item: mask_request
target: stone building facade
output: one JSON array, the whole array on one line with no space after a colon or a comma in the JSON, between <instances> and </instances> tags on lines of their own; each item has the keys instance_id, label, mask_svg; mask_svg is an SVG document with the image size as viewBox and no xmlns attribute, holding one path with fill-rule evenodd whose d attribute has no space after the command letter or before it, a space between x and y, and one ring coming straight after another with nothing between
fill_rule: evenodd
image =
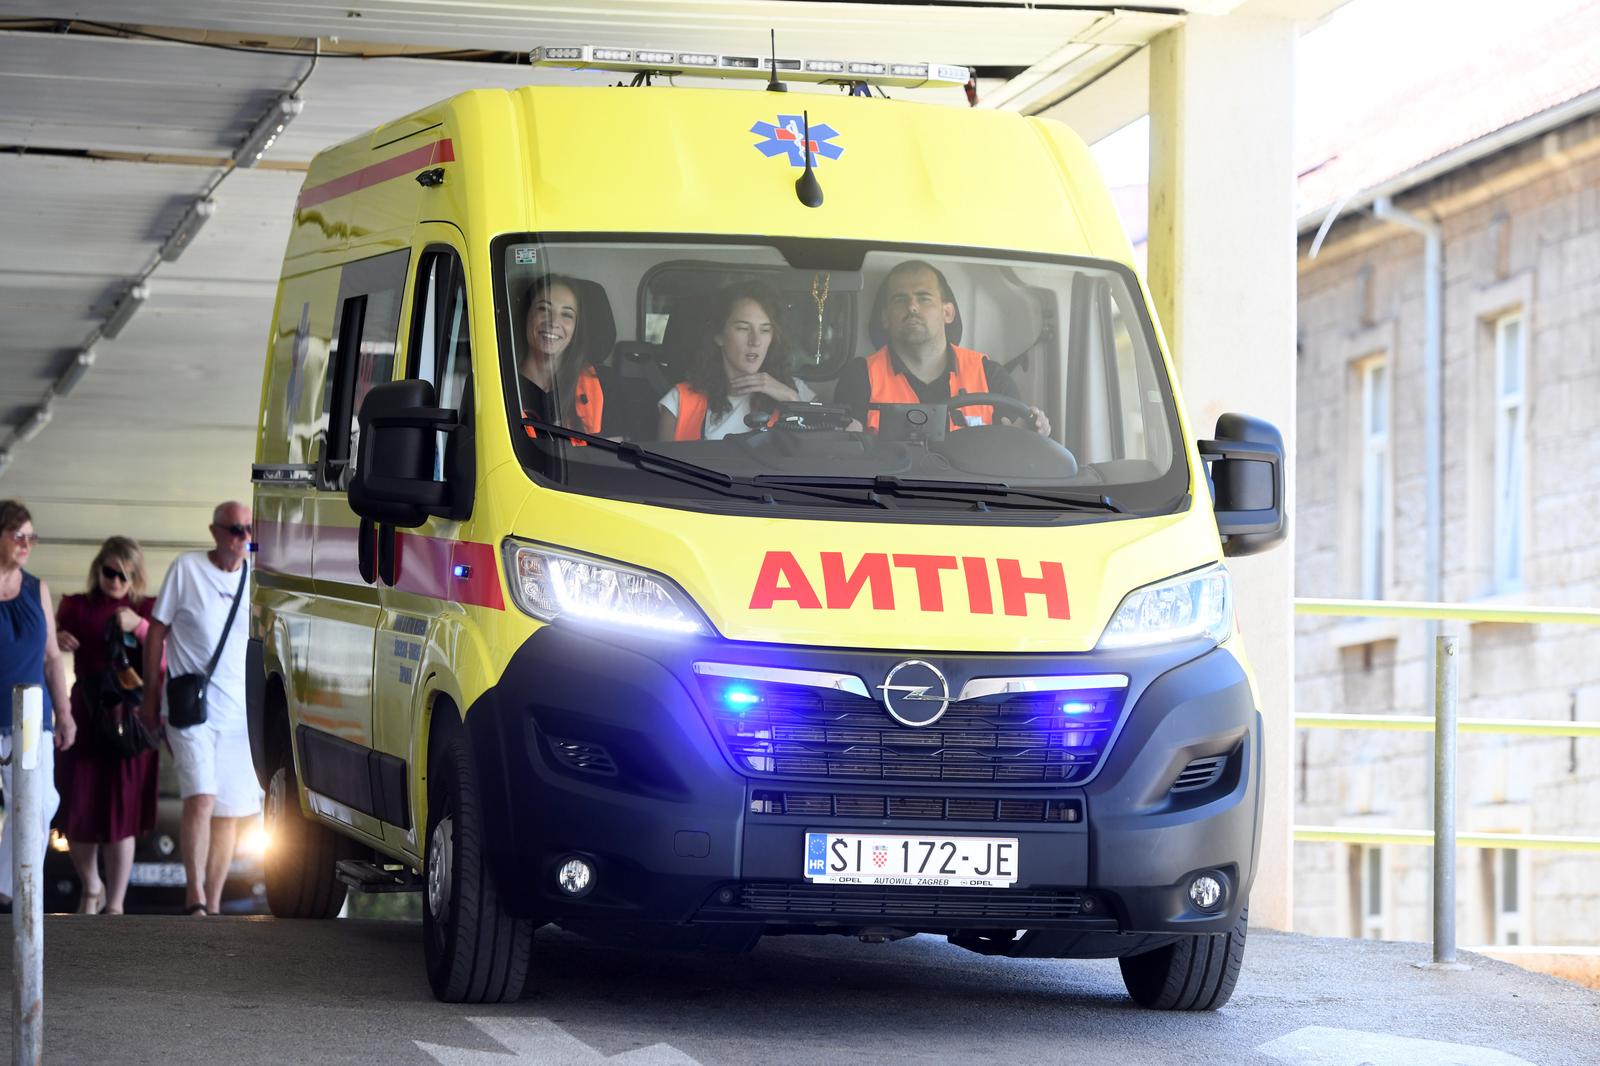
<instances>
[{"instance_id":1,"label":"stone building facade","mask_svg":"<svg viewBox=\"0 0 1600 1066\"><path fill-rule=\"evenodd\" d=\"M1442 600L1463 603L1600 607L1600 117L1590 116L1513 145L1394 195L1399 208L1438 221L1444 236ZM1423 238L1363 211L1337 222L1314 260L1309 232L1301 239L1298 280L1299 322L1296 595L1303 597L1425 599ZM1600 741L1462 734L1458 767L1458 831L1600 836ZM1600 720L1600 627L1445 623L1442 631L1461 637L1460 712L1465 717ZM1600 944L1600 854L1461 849L1458 854L1458 937L1462 944ZM1297 737L1297 825L1422 829L1431 826L1431 734L1303 729ZM1295 856L1295 928L1313 934L1427 940L1431 917L1431 853L1428 847L1298 843ZM1297 712L1431 715L1423 622L1297 617Z\"/></svg>"}]
</instances>

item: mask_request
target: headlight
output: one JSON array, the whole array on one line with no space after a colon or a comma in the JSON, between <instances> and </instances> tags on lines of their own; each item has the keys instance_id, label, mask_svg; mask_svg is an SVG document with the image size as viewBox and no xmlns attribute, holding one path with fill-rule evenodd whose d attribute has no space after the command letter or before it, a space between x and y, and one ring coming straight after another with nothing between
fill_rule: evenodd
<instances>
[{"instance_id":1,"label":"headlight","mask_svg":"<svg viewBox=\"0 0 1600 1066\"><path fill-rule=\"evenodd\" d=\"M1099 648L1124 648L1176 642L1196 638L1208 638L1219 643L1231 635L1233 623L1230 580L1227 570L1220 564L1203 570L1181 575L1135 590L1127 595L1113 616L1099 642Z\"/></svg>"},{"instance_id":2,"label":"headlight","mask_svg":"<svg viewBox=\"0 0 1600 1066\"><path fill-rule=\"evenodd\" d=\"M687 635L709 635L713 630L690 599L664 577L613 562L546 547L507 541L506 548L507 569L514 597L523 611L546 622L565 617Z\"/></svg>"}]
</instances>

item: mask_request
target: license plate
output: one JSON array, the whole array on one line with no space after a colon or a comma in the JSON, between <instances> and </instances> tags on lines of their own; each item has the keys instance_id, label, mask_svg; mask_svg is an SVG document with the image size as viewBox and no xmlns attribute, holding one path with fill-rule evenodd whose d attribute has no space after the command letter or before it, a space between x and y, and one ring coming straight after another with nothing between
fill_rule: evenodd
<instances>
[{"instance_id":1,"label":"license plate","mask_svg":"<svg viewBox=\"0 0 1600 1066\"><path fill-rule=\"evenodd\" d=\"M184 867L179 863L134 862L131 869L130 884L142 886L183 886L186 882Z\"/></svg>"},{"instance_id":2,"label":"license plate","mask_svg":"<svg viewBox=\"0 0 1600 1066\"><path fill-rule=\"evenodd\" d=\"M1005 887L1017 882L1018 846L1017 838L842 834L827 832L806 833L805 877L813 883L955 887Z\"/></svg>"}]
</instances>

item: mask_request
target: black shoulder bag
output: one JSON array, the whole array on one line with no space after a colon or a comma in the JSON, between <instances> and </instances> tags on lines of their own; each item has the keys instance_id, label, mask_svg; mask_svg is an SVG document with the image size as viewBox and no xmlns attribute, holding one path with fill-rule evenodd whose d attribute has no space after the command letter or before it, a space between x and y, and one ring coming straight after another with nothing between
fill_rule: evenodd
<instances>
[{"instance_id":1,"label":"black shoulder bag","mask_svg":"<svg viewBox=\"0 0 1600 1066\"><path fill-rule=\"evenodd\" d=\"M140 660L138 643L130 633L124 633L114 615L107 623L107 667L99 678L98 705L91 713L92 732L105 750L121 758L133 758L155 747L157 741L140 717L143 684L134 663Z\"/></svg>"},{"instance_id":2,"label":"black shoulder bag","mask_svg":"<svg viewBox=\"0 0 1600 1066\"><path fill-rule=\"evenodd\" d=\"M221 635L204 673L192 673L169 677L166 683L167 711L168 724L177 728L187 728L204 723L207 717L206 694L212 676L226 644L247 583L249 563L242 563L240 581Z\"/></svg>"}]
</instances>

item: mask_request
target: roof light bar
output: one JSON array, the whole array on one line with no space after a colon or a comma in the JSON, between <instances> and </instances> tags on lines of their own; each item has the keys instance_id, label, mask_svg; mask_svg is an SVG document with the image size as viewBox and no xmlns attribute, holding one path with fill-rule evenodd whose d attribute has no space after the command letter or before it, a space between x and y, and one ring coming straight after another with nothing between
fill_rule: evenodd
<instances>
[{"instance_id":1,"label":"roof light bar","mask_svg":"<svg viewBox=\"0 0 1600 1066\"><path fill-rule=\"evenodd\" d=\"M267 111L257 122L232 156L234 162L237 167L254 167L292 119L302 111L304 102L299 96L285 93L274 101Z\"/></svg>"},{"instance_id":2,"label":"roof light bar","mask_svg":"<svg viewBox=\"0 0 1600 1066\"><path fill-rule=\"evenodd\" d=\"M192 203L175 229L162 246L159 253L162 260L171 262L177 260L190 244L205 222L215 212L216 202L210 198L201 198Z\"/></svg>"},{"instance_id":3,"label":"roof light bar","mask_svg":"<svg viewBox=\"0 0 1600 1066\"><path fill-rule=\"evenodd\" d=\"M100 330L102 336L109 339L115 339L149 295L149 289L146 284L138 283L128 288L116 304Z\"/></svg>"},{"instance_id":4,"label":"roof light bar","mask_svg":"<svg viewBox=\"0 0 1600 1066\"><path fill-rule=\"evenodd\" d=\"M677 74L733 78L768 79L775 60L764 56L582 46L535 47L529 54L530 64L538 66L668 75ZM817 83L840 82L864 82L875 85L911 88L930 86L964 87L971 72L964 66L923 62L903 63L786 58L775 59L777 72L790 80Z\"/></svg>"}]
</instances>

